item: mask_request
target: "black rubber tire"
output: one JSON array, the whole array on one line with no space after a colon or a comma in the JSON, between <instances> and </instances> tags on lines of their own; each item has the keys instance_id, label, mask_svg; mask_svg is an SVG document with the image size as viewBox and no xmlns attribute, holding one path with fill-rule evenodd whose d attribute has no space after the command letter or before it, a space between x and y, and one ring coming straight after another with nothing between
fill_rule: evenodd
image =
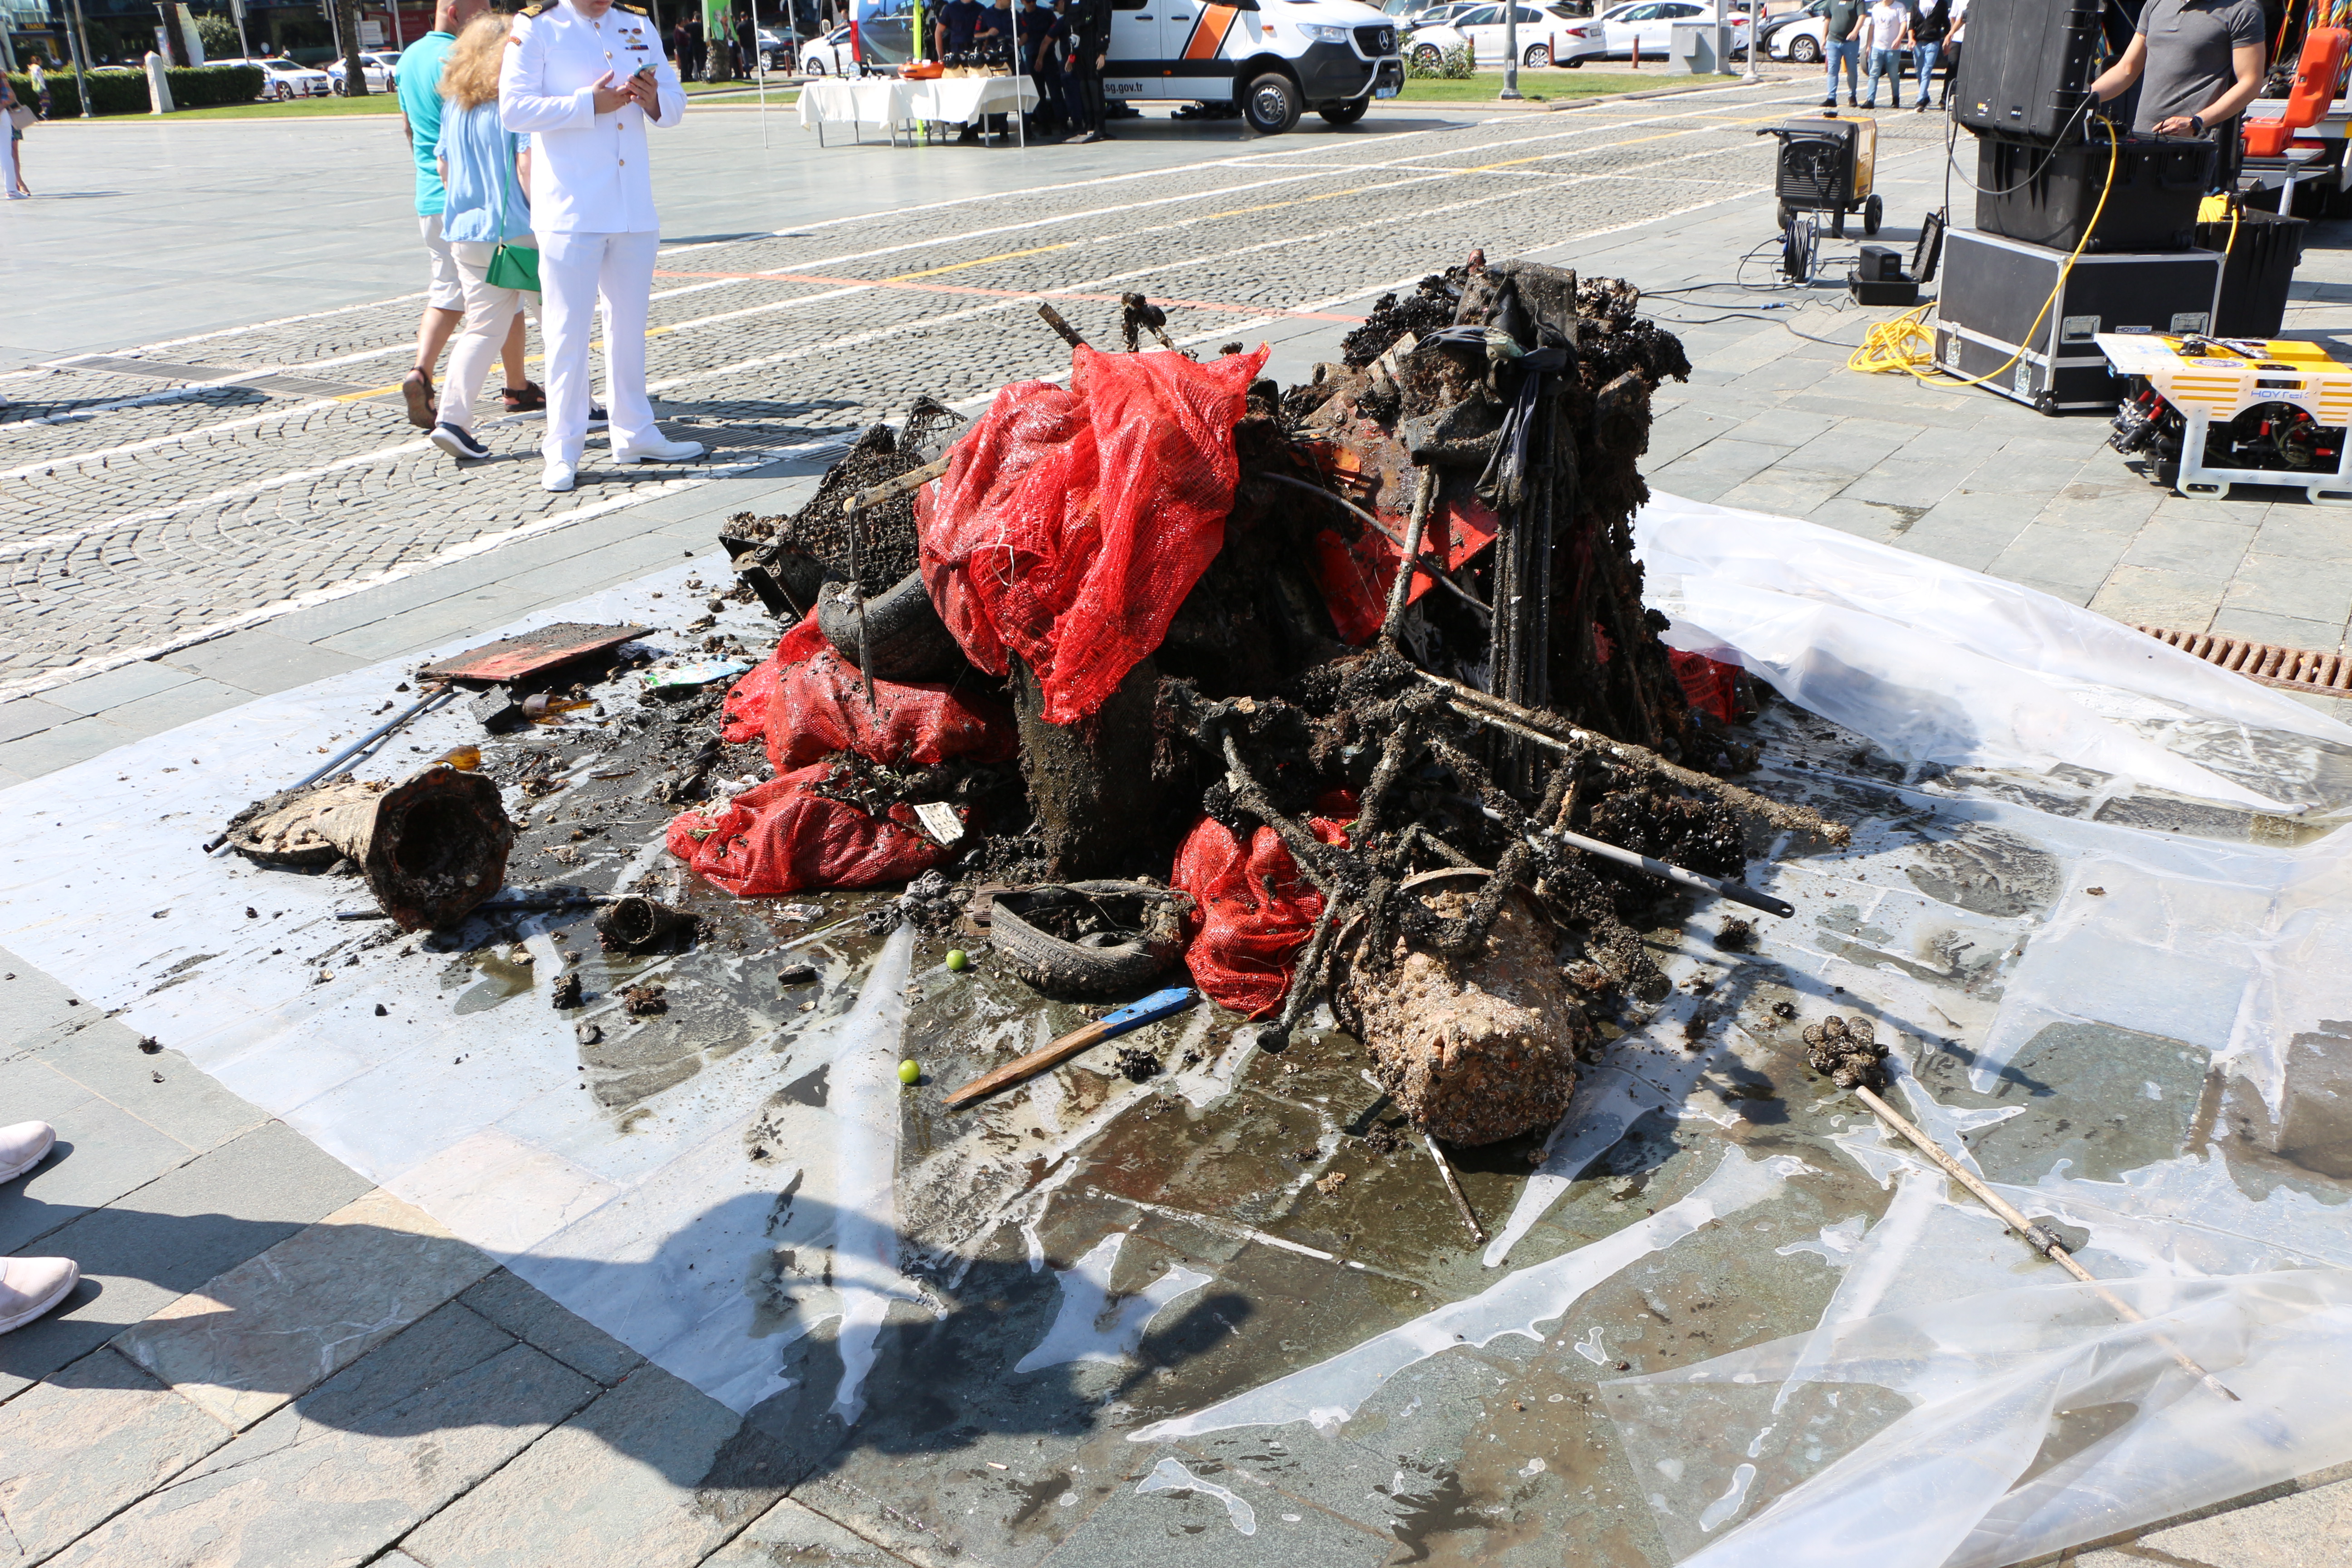
<instances>
[{"instance_id":1,"label":"black rubber tire","mask_svg":"<svg viewBox=\"0 0 2352 1568\"><path fill-rule=\"evenodd\" d=\"M1250 81L1240 99L1244 117L1255 133L1270 136L1284 133L1295 128L1304 110L1298 87L1288 76L1278 72L1267 72Z\"/></svg>"},{"instance_id":2,"label":"black rubber tire","mask_svg":"<svg viewBox=\"0 0 2352 1568\"><path fill-rule=\"evenodd\" d=\"M1777 206L1777 226L1785 234L1793 220L1794 214L1786 202L1780 202Z\"/></svg>"},{"instance_id":3,"label":"black rubber tire","mask_svg":"<svg viewBox=\"0 0 2352 1568\"><path fill-rule=\"evenodd\" d=\"M1808 34L1792 40L1790 48L1790 58L1795 63L1801 65L1819 65L1823 58L1819 41Z\"/></svg>"},{"instance_id":4,"label":"black rubber tire","mask_svg":"<svg viewBox=\"0 0 2352 1568\"><path fill-rule=\"evenodd\" d=\"M939 680L956 673L966 662L961 648L939 616L918 571L865 604L865 642L874 677L897 681ZM816 597L820 630L842 658L855 668L859 668L859 616L854 601L841 590L845 585L828 582Z\"/></svg>"},{"instance_id":5,"label":"black rubber tire","mask_svg":"<svg viewBox=\"0 0 2352 1568\"><path fill-rule=\"evenodd\" d=\"M1049 996L1098 997L1137 994L1166 970L1182 952L1178 912L1191 901L1151 884L1087 882L1034 887L998 893L992 901L988 927L992 953L1013 975ZM1064 941L1027 922L1013 905L1032 911L1098 892L1115 894L1127 889L1148 899L1145 926L1134 941L1089 946Z\"/></svg>"},{"instance_id":6,"label":"black rubber tire","mask_svg":"<svg viewBox=\"0 0 2352 1568\"><path fill-rule=\"evenodd\" d=\"M1559 62L1564 68L1574 69L1581 68L1585 57L1580 56Z\"/></svg>"},{"instance_id":7,"label":"black rubber tire","mask_svg":"<svg viewBox=\"0 0 2352 1568\"><path fill-rule=\"evenodd\" d=\"M1424 68L1433 68L1442 64L1443 54L1433 44L1416 47L1412 55L1413 61Z\"/></svg>"},{"instance_id":8,"label":"black rubber tire","mask_svg":"<svg viewBox=\"0 0 2352 1568\"><path fill-rule=\"evenodd\" d=\"M1366 97L1328 103L1318 107L1318 113L1333 128L1345 128L1355 124L1363 119L1369 108L1370 99Z\"/></svg>"},{"instance_id":9,"label":"black rubber tire","mask_svg":"<svg viewBox=\"0 0 2352 1568\"><path fill-rule=\"evenodd\" d=\"M1551 63L1549 46L1543 44L1536 44L1524 50L1522 61L1524 67L1530 68L1549 68Z\"/></svg>"},{"instance_id":10,"label":"black rubber tire","mask_svg":"<svg viewBox=\"0 0 2352 1568\"><path fill-rule=\"evenodd\" d=\"M1864 228L1865 236L1874 236L1878 233L1882 223L1884 209L1883 200L1878 195L1872 195L1865 202L1864 211Z\"/></svg>"},{"instance_id":11,"label":"black rubber tire","mask_svg":"<svg viewBox=\"0 0 2352 1568\"><path fill-rule=\"evenodd\" d=\"M824 77L827 73L827 68L820 56L803 62L803 74L809 77Z\"/></svg>"}]
</instances>

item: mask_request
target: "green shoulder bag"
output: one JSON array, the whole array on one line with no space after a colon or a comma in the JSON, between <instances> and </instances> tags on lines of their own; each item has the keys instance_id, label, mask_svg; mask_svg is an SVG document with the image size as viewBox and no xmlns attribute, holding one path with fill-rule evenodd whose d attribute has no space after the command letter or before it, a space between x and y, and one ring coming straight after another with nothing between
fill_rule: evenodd
<instances>
[{"instance_id":1,"label":"green shoulder bag","mask_svg":"<svg viewBox=\"0 0 2352 1568\"><path fill-rule=\"evenodd\" d=\"M500 216L499 231L501 236L486 272L486 279L491 287L536 292L541 290L536 247L522 247L509 244L503 238L506 228L507 188L513 183L514 172L510 166L502 171L499 209Z\"/></svg>"}]
</instances>

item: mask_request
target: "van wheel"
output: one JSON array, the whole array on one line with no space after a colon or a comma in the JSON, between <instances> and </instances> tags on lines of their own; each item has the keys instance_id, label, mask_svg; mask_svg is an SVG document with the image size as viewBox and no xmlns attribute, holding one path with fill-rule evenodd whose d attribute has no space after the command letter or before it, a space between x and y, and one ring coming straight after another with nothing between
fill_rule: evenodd
<instances>
[{"instance_id":1,"label":"van wheel","mask_svg":"<svg viewBox=\"0 0 2352 1568\"><path fill-rule=\"evenodd\" d=\"M1367 111L1370 100L1368 97L1327 103L1318 107L1318 112L1330 125L1336 128L1343 128L1355 124L1362 119Z\"/></svg>"},{"instance_id":2,"label":"van wheel","mask_svg":"<svg viewBox=\"0 0 2352 1568\"><path fill-rule=\"evenodd\" d=\"M1296 126L1303 109L1298 89L1287 76L1271 71L1252 80L1245 90L1242 104L1244 115L1251 129L1260 135L1275 135L1287 132Z\"/></svg>"},{"instance_id":3,"label":"van wheel","mask_svg":"<svg viewBox=\"0 0 2352 1568\"><path fill-rule=\"evenodd\" d=\"M1539 44L1531 47L1525 51L1522 63L1529 68L1548 68L1551 63L1549 46Z\"/></svg>"}]
</instances>

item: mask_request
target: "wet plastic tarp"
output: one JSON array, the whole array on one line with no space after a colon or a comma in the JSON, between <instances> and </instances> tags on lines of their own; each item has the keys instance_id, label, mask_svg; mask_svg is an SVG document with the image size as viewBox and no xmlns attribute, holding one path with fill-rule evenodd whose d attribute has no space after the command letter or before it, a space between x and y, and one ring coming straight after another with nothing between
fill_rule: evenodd
<instances>
[{"instance_id":1,"label":"wet plastic tarp","mask_svg":"<svg viewBox=\"0 0 2352 1568\"><path fill-rule=\"evenodd\" d=\"M2101 777L2114 793L2143 787L2268 812L2299 812L2352 802L2352 729L2282 693L2204 662L2107 617L2025 586L1809 523L1654 494L1634 522L1637 551L1645 567L1645 598L1676 623L1666 637L1676 647L1720 655L1722 648L1794 701L1873 740L1897 760L2040 774L2068 767ZM2331 767L2282 765L2279 741L2315 742L2336 759ZM2269 731L2273 744L2261 751L2248 744L2248 731Z\"/></svg>"}]
</instances>

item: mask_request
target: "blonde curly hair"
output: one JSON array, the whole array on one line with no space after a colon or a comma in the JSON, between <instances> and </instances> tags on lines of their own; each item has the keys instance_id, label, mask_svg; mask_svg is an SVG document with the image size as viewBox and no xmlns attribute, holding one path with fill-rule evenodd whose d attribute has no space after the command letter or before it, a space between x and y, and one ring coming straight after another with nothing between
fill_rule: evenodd
<instances>
[{"instance_id":1,"label":"blonde curly hair","mask_svg":"<svg viewBox=\"0 0 2352 1568\"><path fill-rule=\"evenodd\" d=\"M465 26L446 56L440 81L440 91L446 103L460 110L468 110L497 99L504 47L512 26L512 17L493 10L475 18Z\"/></svg>"}]
</instances>

